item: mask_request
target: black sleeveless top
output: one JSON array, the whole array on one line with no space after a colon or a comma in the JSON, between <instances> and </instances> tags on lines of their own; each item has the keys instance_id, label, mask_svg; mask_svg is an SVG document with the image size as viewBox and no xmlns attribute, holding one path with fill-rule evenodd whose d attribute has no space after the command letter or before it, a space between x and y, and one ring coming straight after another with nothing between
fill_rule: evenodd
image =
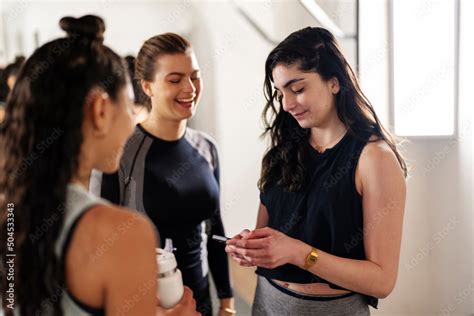
<instances>
[{"instance_id":1,"label":"black sleeveless top","mask_svg":"<svg viewBox=\"0 0 474 316\"><path fill-rule=\"evenodd\" d=\"M304 189L297 192L288 192L281 186L276 184L268 186L260 195L261 203L266 206L269 219L268 226L282 232L291 237L300 240L321 250L340 257L362 260L366 259L363 238L363 218L362 199L356 190L355 181L355 172L360 155L371 134L367 132L356 135L349 131L335 146L319 154L307 141L303 159L308 177ZM327 283L333 289L344 289L290 263L273 269L258 268L256 273L266 278L297 283ZM376 308L378 303L378 298L367 296L368 304Z\"/></svg>"}]
</instances>

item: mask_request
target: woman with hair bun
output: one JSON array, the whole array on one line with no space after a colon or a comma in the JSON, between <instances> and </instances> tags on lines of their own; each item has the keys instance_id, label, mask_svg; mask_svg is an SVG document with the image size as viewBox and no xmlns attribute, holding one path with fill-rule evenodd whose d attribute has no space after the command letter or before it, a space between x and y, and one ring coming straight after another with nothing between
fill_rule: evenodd
<instances>
[{"instance_id":1,"label":"woman with hair bun","mask_svg":"<svg viewBox=\"0 0 474 316\"><path fill-rule=\"evenodd\" d=\"M109 48L103 45L104 21L96 16L88 15L77 19L70 17L61 19L60 26L69 36L51 41L37 49L20 70L6 107L6 114L0 137L0 191L6 195L1 207L1 236L9 236L9 243L0 243L3 309L5 314L36 315L197 315L191 291L187 288L181 302L172 310L166 311L158 307L156 288L157 269L155 256L156 238L154 227L146 217L113 205L88 193L87 188L92 167L107 173L118 169L122 148L132 131L130 86L123 60Z\"/></svg>"}]
</instances>

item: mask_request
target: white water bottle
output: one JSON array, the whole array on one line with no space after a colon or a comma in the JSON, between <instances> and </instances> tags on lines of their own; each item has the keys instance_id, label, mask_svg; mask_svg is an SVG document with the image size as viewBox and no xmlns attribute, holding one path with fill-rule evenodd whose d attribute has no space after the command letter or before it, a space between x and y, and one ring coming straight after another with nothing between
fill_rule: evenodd
<instances>
[{"instance_id":1,"label":"white water bottle","mask_svg":"<svg viewBox=\"0 0 474 316\"><path fill-rule=\"evenodd\" d=\"M157 248L158 278L158 287L157 294L160 306L167 309L173 307L181 300L184 291L181 272L177 267L177 262L173 253L172 254L173 248L171 239L166 239L164 249Z\"/></svg>"}]
</instances>

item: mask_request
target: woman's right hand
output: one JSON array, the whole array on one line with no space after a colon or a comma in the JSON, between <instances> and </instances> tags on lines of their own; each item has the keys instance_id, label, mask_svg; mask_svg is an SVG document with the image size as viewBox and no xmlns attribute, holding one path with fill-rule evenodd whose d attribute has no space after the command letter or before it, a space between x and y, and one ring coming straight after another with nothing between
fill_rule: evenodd
<instances>
[{"instance_id":1,"label":"woman's right hand","mask_svg":"<svg viewBox=\"0 0 474 316\"><path fill-rule=\"evenodd\" d=\"M196 311L196 302L193 297L193 293L192 293L191 289L185 286L183 296L179 302L173 307L169 309L164 309L160 307L158 308L157 315L175 316L189 315L192 316L200 316L200 313Z\"/></svg>"},{"instance_id":2,"label":"woman's right hand","mask_svg":"<svg viewBox=\"0 0 474 316\"><path fill-rule=\"evenodd\" d=\"M233 260L237 262L240 266L249 267L255 266L255 265L251 263L243 256L235 252L236 248L236 247L231 245L227 245L225 249L226 252L231 256ZM251 230L245 229L243 231L231 238L231 240L235 239L239 240L244 239L246 239L248 234L249 234Z\"/></svg>"}]
</instances>

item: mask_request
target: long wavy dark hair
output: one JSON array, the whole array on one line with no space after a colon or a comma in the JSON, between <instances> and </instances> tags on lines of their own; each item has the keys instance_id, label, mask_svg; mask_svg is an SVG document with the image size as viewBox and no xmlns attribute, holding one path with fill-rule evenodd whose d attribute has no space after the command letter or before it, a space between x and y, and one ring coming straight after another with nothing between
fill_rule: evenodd
<instances>
[{"instance_id":1,"label":"long wavy dark hair","mask_svg":"<svg viewBox=\"0 0 474 316\"><path fill-rule=\"evenodd\" d=\"M371 133L377 137L373 141L384 140L391 148L395 154L406 176L407 168L403 158L399 152L394 138L387 129L383 127L371 104L360 88L357 77L342 53L333 35L325 29L317 27L308 27L291 34L274 48L270 53L265 64L264 94L267 101L262 116L265 130L263 135L270 135L270 148L263 157L261 175L258 185L260 190L264 191L270 184L282 185L287 191L294 192L302 189L305 184L305 169L303 164L304 148L304 143L309 141L310 129L301 128L297 121L288 113L283 110L282 103L277 97L273 84L272 70L279 64L288 65L297 65L301 71L318 73L325 80L329 80L335 77L339 81L340 89L336 96L336 108L338 117L355 137L362 137L362 133Z\"/></svg>"},{"instance_id":2,"label":"long wavy dark hair","mask_svg":"<svg viewBox=\"0 0 474 316\"><path fill-rule=\"evenodd\" d=\"M117 100L119 90L126 86L126 71L122 59L110 49L102 44L105 27L103 19L89 15L78 18L66 17L60 20L60 27L67 32L67 37L56 39L37 49L21 69L14 87L7 101L5 121L2 126L0 141L0 192L5 193L1 206L1 235L0 252L3 265L1 271L2 281L3 309L7 315L13 313L7 308L6 293L9 270L5 263L11 253L16 254L14 268L15 303L19 308L21 315L41 315L47 310L55 315L61 315L61 294L65 284L63 264L55 252L55 247L64 219L64 207L67 185L77 171L82 140L83 109L91 89L99 88L108 93L112 100ZM10 231L14 231L13 249L8 248L4 238Z\"/></svg>"}]
</instances>

